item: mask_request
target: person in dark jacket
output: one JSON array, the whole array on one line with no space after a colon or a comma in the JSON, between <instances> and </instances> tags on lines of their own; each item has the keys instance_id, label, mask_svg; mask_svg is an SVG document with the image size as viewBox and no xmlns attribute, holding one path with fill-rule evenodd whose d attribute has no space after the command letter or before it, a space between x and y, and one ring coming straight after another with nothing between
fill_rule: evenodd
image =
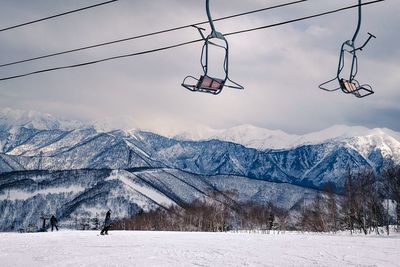
<instances>
[{"instance_id":1,"label":"person in dark jacket","mask_svg":"<svg viewBox=\"0 0 400 267\"><path fill-rule=\"evenodd\" d=\"M58 228L57 224L58 222L55 216L53 214L52 217L50 219L51 227L51 231L53 231L54 227L55 227L58 232Z\"/></svg>"},{"instance_id":2,"label":"person in dark jacket","mask_svg":"<svg viewBox=\"0 0 400 267\"><path fill-rule=\"evenodd\" d=\"M105 221L104 220L104 225L103 229L102 229L100 234L103 235L105 234L108 235L108 230L110 229L111 225L111 210L108 210L106 214Z\"/></svg>"}]
</instances>

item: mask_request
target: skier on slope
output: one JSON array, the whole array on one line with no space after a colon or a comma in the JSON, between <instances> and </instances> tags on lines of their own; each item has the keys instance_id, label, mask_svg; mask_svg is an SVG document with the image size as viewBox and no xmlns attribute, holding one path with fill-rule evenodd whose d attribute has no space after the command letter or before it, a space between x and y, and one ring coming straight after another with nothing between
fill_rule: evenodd
<instances>
[{"instance_id":1,"label":"skier on slope","mask_svg":"<svg viewBox=\"0 0 400 267\"><path fill-rule=\"evenodd\" d=\"M108 231L111 226L111 210L109 209L106 214L105 221L104 220L104 225L103 229L102 229L100 234L103 235L105 234L108 235Z\"/></svg>"},{"instance_id":2,"label":"skier on slope","mask_svg":"<svg viewBox=\"0 0 400 267\"><path fill-rule=\"evenodd\" d=\"M57 224L58 222L55 216L53 214L52 217L50 219L51 227L51 231L53 231L54 227L55 227L58 232L58 228Z\"/></svg>"}]
</instances>

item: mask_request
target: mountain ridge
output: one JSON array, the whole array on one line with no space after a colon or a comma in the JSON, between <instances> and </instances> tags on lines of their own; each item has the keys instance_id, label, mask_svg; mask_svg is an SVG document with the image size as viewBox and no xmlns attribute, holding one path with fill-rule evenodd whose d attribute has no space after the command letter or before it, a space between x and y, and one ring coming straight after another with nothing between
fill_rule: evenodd
<instances>
[{"instance_id":1,"label":"mountain ridge","mask_svg":"<svg viewBox=\"0 0 400 267\"><path fill-rule=\"evenodd\" d=\"M225 130L221 130L214 132L208 136L204 135L200 138L192 137L187 133L178 134L178 135L169 137L181 140L201 141L214 139L232 142L244 145L251 148L262 149L288 149L303 145L323 143L332 140L341 140L355 137L382 134L391 136L400 142L400 133L394 131L386 128L377 128L371 129L361 126L334 125L326 129L302 135L289 134L281 130L272 130L256 127L248 124L234 127Z\"/></svg>"},{"instance_id":2,"label":"mountain ridge","mask_svg":"<svg viewBox=\"0 0 400 267\"><path fill-rule=\"evenodd\" d=\"M237 192L241 201L269 202L291 208L304 197L305 192L310 192L314 195L328 183L333 183L337 189L342 188L348 170L368 170L379 174L385 166L393 161L400 163L400 143L396 132L386 129L369 129L362 127L337 126L301 139L301 145L287 148L252 148L247 141L257 136L258 129L249 125L237 127L232 135L220 135L240 143L212 138L204 140L185 140L167 137L149 131L116 129L108 131L85 124L76 124L76 128L65 127L51 117L46 116L36 119L31 116L19 116L0 119L0 159L0 230L8 230L27 226L40 220L38 211L55 214L71 225L76 217L92 217L102 213L106 207L112 208L116 217L120 218L132 215L143 209L164 208L171 204L181 205L195 200L209 197L209 190L231 190ZM263 130L265 139L270 135L285 136L284 132ZM29 123L29 118L36 122Z\"/></svg>"},{"instance_id":3,"label":"mountain ridge","mask_svg":"<svg viewBox=\"0 0 400 267\"><path fill-rule=\"evenodd\" d=\"M0 173L25 170L57 170L80 169L125 169L149 167L153 168L168 167L203 175L237 175L258 179L319 187L328 182L332 182L343 186L343 177L346 169L367 169L379 174L385 164L393 161L400 164L400 143L396 132L386 129L370 129L363 127L334 126L322 131L302 136L295 136L294 145L286 148L260 147L253 147L246 142L258 136L257 132L285 136L284 131L272 131L248 125L236 127L229 137L225 132L218 138L211 138L203 140L186 140L166 137L148 131L128 130L99 131L93 126L86 125L75 129L59 127L62 123L54 123L52 116L49 123L45 123L40 115L40 126L50 125L49 129L36 129L33 122L17 126L13 125L12 119L2 119L0 115L0 121L7 121L8 125L0 125ZM21 121L19 115L16 125ZM265 140L265 135L258 140Z\"/></svg>"},{"instance_id":4,"label":"mountain ridge","mask_svg":"<svg viewBox=\"0 0 400 267\"><path fill-rule=\"evenodd\" d=\"M180 131L170 134L163 134L156 130L141 129L136 127L123 129L112 127L108 119L104 122L97 121L92 123L71 120L59 119L49 114L32 111L27 111L4 108L0 110L0 127L7 128L14 128L22 127L43 130L63 130L94 129L98 132L105 132L120 131L128 135L134 135L135 132L152 132L168 138L184 141L204 141L213 139L241 144L247 147L263 150L272 149L291 149L303 145L324 143L330 140L341 140L356 137L374 135L386 135L391 137L400 143L400 133L387 128L375 128L371 129L363 126L334 125L322 130L300 135L287 133L281 130L272 130L255 126L250 124L245 124L236 126L226 129L213 129L207 126L191 127L189 131Z\"/></svg>"}]
</instances>

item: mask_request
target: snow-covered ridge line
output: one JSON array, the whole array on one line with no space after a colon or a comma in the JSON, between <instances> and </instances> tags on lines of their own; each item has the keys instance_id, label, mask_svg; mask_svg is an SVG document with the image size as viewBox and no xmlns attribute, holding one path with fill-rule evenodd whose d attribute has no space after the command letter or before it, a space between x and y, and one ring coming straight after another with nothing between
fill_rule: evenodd
<instances>
[{"instance_id":1,"label":"snow-covered ridge line","mask_svg":"<svg viewBox=\"0 0 400 267\"><path fill-rule=\"evenodd\" d=\"M227 129L215 129L205 126L190 127L190 130L183 131L171 129L170 133L166 134L156 130L141 129L135 126L130 128L128 126L120 128L113 128L109 118L102 122L87 123L76 121L59 119L51 115L34 111L26 111L7 108L0 109L0 128L24 127L41 130L53 130L57 129L68 130L74 130L82 128L92 128L99 132L107 132L115 130L122 132L126 135L135 137L135 134L141 130L145 130L151 132L170 138L182 141L205 141L214 139L236 143L247 147L261 150L276 149L289 149L304 145L312 145L324 143L332 140L339 141L347 139L359 137L368 138L375 137L392 138L400 143L400 133L386 128L379 128L371 129L360 126L335 125L323 130L302 135L290 134L280 130L273 130L257 127L249 124L241 125Z\"/></svg>"},{"instance_id":2,"label":"snow-covered ridge line","mask_svg":"<svg viewBox=\"0 0 400 267\"><path fill-rule=\"evenodd\" d=\"M71 120L66 120L57 118L49 114L35 111L30 111L20 110L8 108L0 108L0 127L6 128L21 127L31 128L41 130L53 130L57 129L70 130L80 128L87 126L85 123L79 121Z\"/></svg>"},{"instance_id":3,"label":"snow-covered ridge line","mask_svg":"<svg viewBox=\"0 0 400 267\"><path fill-rule=\"evenodd\" d=\"M304 145L312 145L324 143L330 141L341 141L347 139L362 137L367 138L379 137L386 138L391 138L400 143L400 133L384 128L380 128L370 129L365 127L357 126L336 125L321 131L311 133L303 135L288 134L280 130L272 130L256 127L252 125L243 125L224 130L217 130L207 129L201 133L198 128L193 132L186 132L168 137L180 140L203 141L215 139L218 140L231 142L243 145L247 147L261 150L274 149L289 149Z\"/></svg>"}]
</instances>

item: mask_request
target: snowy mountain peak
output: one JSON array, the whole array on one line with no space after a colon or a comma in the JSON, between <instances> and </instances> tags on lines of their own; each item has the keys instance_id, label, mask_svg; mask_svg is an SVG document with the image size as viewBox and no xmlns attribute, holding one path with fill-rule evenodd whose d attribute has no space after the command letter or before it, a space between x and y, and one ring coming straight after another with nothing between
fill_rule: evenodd
<instances>
[{"instance_id":1,"label":"snowy mountain peak","mask_svg":"<svg viewBox=\"0 0 400 267\"><path fill-rule=\"evenodd\" d=\"M4 128L9 128L20 127L31 128L41 130L67 129L73 129L80 128L85 125L81 122L70 120L61 120L56 118L49 114L35 111L27 111L8 108L0 108L0 126Z\"/></svg>"},{"instance_id":2,"label":"snowy mountain peak","mask_svg":"<svg viewBox=\"0 0 400 267\"><path fill-rule=\"evenodd\" d=\"M298 136L288 134L280 130L271 130L248 124L241 125L226 129L213 129L209 127L202 126L194 127L189 130L168 137L180 140L201 141L214 139L241 144L248 147L260 149L279 148L284 147L288 144L292 145L293 141Z\"/></svg>"},{"instance_id":3,"label":"snowy mountain peak","mask_svg":"<svg viewBox=\"0 0 400 267\"><path fill-rule=\"evenodd\" d=\"M59 123L54 117L49 114L41 113L33 111L27 111L17 110L8 108L0 109L0 125L4 126L13 127L19 127L23 126L28 128L45 129L56 129L60 127Z\"/></svg>"},{"instance_id":4,"label":"snowy mountain peak","mask_svg":"<svg viewBox=\"0 0 400 267\"><path fill-rule=\"evenodd\" d=\"M361 135L368 131L369 131L369 129L365 127L359 126L335 125L321 131L314 133L319 135L324 138L348 137L352 137L357 135Z\"/></svg>"},{"instance_id":5,"label":"snowy mountain peak","mask_svg":"<svg viewBox=\"0 0 400 267\"><path fill-rule=\"evenodd\" d=\"M175 139L180 140L191 141L195 141L206 140L210 139L214 136L219 134L220 133L224 131L222 130L218 130L202 125L197 125L193 126L188 130L172 133L168 135L164 135L164 136Z\"/></svg>"},{"instance_id":6,"label":"snowy mountain peak","mask_svg":"<svg viewBox=\"0 0 400 267\"><path fill-rule=\"evenodd\" d=\"M223 130L219 130L203 127L198 127L171 137L180 140L185 140L198 141L214 139L236 143L252 148L263 150L270 149L288 149L304 145L310 145L323 143L332 140L338 141L357 137L378 136L384 137L384 139L392 138L400 143L400 133L384 128L379 128L371 129L360 126L335 125L326 129L308 134L302 135L289 134L280 130L273 130L262 128L249 124L245 124Z\"/></svg>"},{"instance_id":7,"label":"snowy mountain peak","mask_svg":"<svg viewBox=\"0 0 400 267\"><path fill-rule=\"evenodd\" d=\"M390 136L394 138L400 142L400 133L384 128L376 128L372 129L360 126L335 125L321 131L316 132L305 135L304 137L309 140L313 140L315 142L323 142L332 139L341 139L357 137L366 136Z\"/></svg>"},{"instance_id":8,"label":"snowy mountain peak","mask_svg":"<svg viewBox=\"0 0 400 267\"><path fill-rule=\"evenodd\" d=\"M92 122L93 127L98 131L101 132L106 132L118 130L122 130L126 132L133 132L138 131L139 128L135 121L132 117L126 116L119 116L117 117L105 117L99 120Z\"/></svg>"},{"instance_id":9,"label":"snowy mountain peak","mask_svg":"<svg viewBox=\"0 0 400 267\"><path fill-rule=\"evenodd\" d=\"M282 149L286 150L304 145L311 145L324 143L330 141L340 141L357 138L363 138L362 143L381 143L380 147L384 148L388 144L397 147L400 142L400 133L384 128L379 128L371 129L360 126L335 125L323 130L303 135L289 134L281 130L272 130L255 126L250 124L245 124L225 129L214 129L207 126L193 124L188 130L182 131L173 127L170 128L170 134L159 134L164 136L178 140L191 141L204 141L213 139L235 143L251 148L254 148L259 150ZM140 129L131 117L123 116L116 118L104 118L100 121L89 124L70 120L63 120L56 118L49 114L32 111L25 111L6 108L0 109L0 128L8 130L16 128L16 132L21 127L38 129L39 130L49 130L60 129L67 130L85 128L94 128L98 132L115 132L116 130L123 131L125 136L140 137ZM379 136L382 140L378 141Z\"/></svg>"},{"instance_id":10,"label":"snowy mountain peak","mask_svg":"<svg viewBox=\"0 0 400 267\"><path fill-rule=\"evenodd\" d=\"M224 132L228 132L238 134L242 134L251 135L255 137L260 136L282 135L286 135L289 136L289 135L281 130L273 130L257 127L253 125L249 124L243 124L245 125L241 125L234 127L230 128Z\"/></svg>"},{"instance_id":11,"label":"snowy mountain peak","mask_svg":"<svg viewBox=\"0 0 400 267\"><path fill-rule=\"evenodd\" d=\"M212 136L212 138L241 144L248 147L259 149L271 149L280 148L293 145L293 142L299 137L296 135L291 135L284 132L280 130L271 130L254 126L249 124L245 124L225 130L216 135Z\"/></svg>"}]
</instances>

